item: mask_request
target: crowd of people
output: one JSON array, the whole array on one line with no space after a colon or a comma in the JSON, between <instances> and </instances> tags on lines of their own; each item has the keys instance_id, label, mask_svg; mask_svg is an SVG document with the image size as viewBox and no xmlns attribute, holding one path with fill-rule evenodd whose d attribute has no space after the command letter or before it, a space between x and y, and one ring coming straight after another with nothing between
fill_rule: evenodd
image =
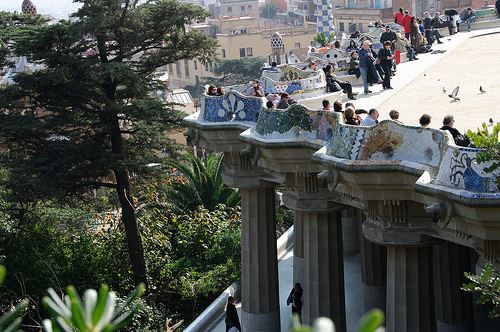
<instances>
[{"instance_id":1,"label":"crowd of people","mask_svg":"<svg viewBox=\"0 0 500 332\"><path fill-rule=\"evenodd\" d=\"M380 113L376 108L372 108L368 112L362 109L357 109L352 102L346 103L344 109L339 101L335 101L333 108L327 99L322 101L323 111L327 111L343 113L343 117L345 124L357 126L375 126L379 121ZM471 142L467 135L462 133L454 127L455 121L453 115L446 115L442 122L443 126L438 129L450 132L456 145L466 147L471 146ZM423 128L429 128L431 121L431 116L428 114L423 114L419 119L419 125ZM399 119L399 112L396 110L390 110L389 115L390 119L400 124L404 124ZM363 119L360 114L367 114L365 118Z\"/></svg>"}]
</instances>

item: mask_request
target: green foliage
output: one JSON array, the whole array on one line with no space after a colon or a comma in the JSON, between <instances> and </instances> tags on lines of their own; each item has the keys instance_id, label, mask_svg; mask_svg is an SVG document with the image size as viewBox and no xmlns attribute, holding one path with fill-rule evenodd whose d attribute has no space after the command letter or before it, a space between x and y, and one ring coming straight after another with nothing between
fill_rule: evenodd
<instances>
[{"instance_id":1,"label":"green foliage","mask_svg":"<svg viewBox=\"0 0 500 332\"><path fill-rule=\"evenodd\" d=\"M261 68L265 61L263 58L256 57L252 58L248 58L231 60L223 60L219 62L212 70L215 75L220 78L219 85L226 85L242 83L255 79L260 77Z\"/></svg>"},{"instance_id":2,"label":"green foliage","mask_svg":"<svg viewBox=\"0 0 500 332\"><path fill-rule=\"evenodd\" d=\"M211 70L216 77L202 77L197 85L191 85L184 87L196 98L201 97L204 91L204 86L206 85L225 86L244 83L256 79L260 77L261 69L265 61L265 59L258 57L251 58L246 58L230 60L220 60Z\"/></svg>"},{"instance_id":3,"label":"green foliage","mask_svg":"<svg viewBox=\"0 0 500 332\"><path fill-rule=\"evenodd\" d=\"M260 16L265 18L272 19L276 18L277 9L275 5L271 2L270 1L266 1L266 3L260 9Z\"/></svg>"},{"instance_id":4,"label":"green foliage","mask_svg":"<svg viewBox=\"0 0 500 332\"><path fill-rule=\"evenodd\" d=\"M462 289L466 291L475 292L479 292L480 294L478 301L481 304L491 303L493 307L490 312L490 317L494 318L496 317L500 317L500 276L491 263L487 262L480 274L476 275L469 273L465 273L465 275L471 282L463 285Z\"/></svg>"},{"instance_id":5,"label":"green foliage","mask_svg":"<svg viewBox=\"0 0 500 332\"><path fill-rule=\"evenodd\" d=\"M384 318L384 313L379 309L372 309L361 318L357 331L360 332L382 332L386 330L383 328ZM335 332L335 328L333 323L330 319L323 317L316 319L313 328L305 325L301 325L298 316L294 316L292 323L292 327L291 332Z\"/></svg>"},{"instance_id":6,"label":"green foliage","mask_svg":"<svg viewBox=\"0 0 500 332\"><path fill-rule=\"evenodd\" d=\"M113 188L120 205L132 270L136 282L146 282L147 269L144 262L144 253L135 213L133 185L138 185L155 174L155 169L146 165L160 162L164 155L174 150L165 133L179 125L183 114L172 105L154 97L154 92L165 87L156 79L158 68L182 59L199 59L202 63L215 59L216 40L194 30L187 31L184 26L193 21L203 21L209 14L201 7L172 0L135 1L123 0L75 0L83 5L73 16L74 20L18 29L12 36L12 53L43 63L45 68L35 72L15 75L15 84L0 86L0 143L1 147L0 164L10 172L9 186L19 202L29 203L47 199L64 202L84 195L94 188Z\"/></svg>"},{"instance_id":7,"label":"green foliage","mask_svg":"<svg viewBox=\"0 0 500 332\"><path fill-rule=\"evenodd\" d=\"M26 309L28 305L28 300L24 300L16 306L11 310L0 317L0 331L5 332L15 332L20 331L20 326L23 320L18 316L21 316ZM2 285L5 278L6 272L5 268L0 265L0 286Z\"/></svg>"},{"instance_id":8,"label":"green foliage","mask_svg":"<svg viewBox=\"0 0 500 332\"><path fill-rule=\"evenodd\" d=\"M171 183L167 189L167 195L169 204L173 207L176 212L194 211L197 207L202 206L209 210L214 210L218 204L223 204L230 207L234 207L241 201L237 191L224 185L222 176L224 171L223 154L212 153L204 160L190 154L186 154L176 160L168 160L168 166L176 169L183 175L176 181Z\"/></svg>"},{"instance_id":9,"label":"green foliage","mask_svg":"<svg viewBox=\"0 0 500 332\"><path fill-rule=\"evenodd\" d=\"M320 32L316 34L313 40L319 45L322 47L324 47L326 46L334 40L335 35L333 34L331 34L327 37L325 33L324 32Z\"/></svg>"},{"instance_id":10,"label":"green foliage","mask_svg":"<svg viewBox=\"0 0 500 332\"><path fill-rule=\"evenodd\" d=\"M98 292L93 289L86 290L84 296L84 301L79 296L74 287L70 286L67 289L67 295L63 301L55 291L51 288L48 290L49 296L44 297L42 301L45 307L52 317L43 321L44 327L48 332L68 332L72 331L87 332L108 332L117 331L129 324L133 316L138 309L138 304L134 302L144 293L145 288L144 284L140 284L136 288L128 297L125 302L116 309L116 296L114 292L110 292L107 286L103 285Z\"/></svg>"},{"instance_id":11,"label":"green foliage","mask_svg":"<svg viewBox=\"0 0 500 332\"><path fill-rule=\"evenodd\" d=\"M7 57L12 55L10 52L9 45L19 30L26 29L44 24L47 20L38 15L24 14L15 12L13 13L0 11L0 69L6 65L11 65L7 58Z\"/></svg>"},{"instance_id":12,"label":"green foliage","mask_svg":"<svg viewBox=\"0 0 500 332\"><path fill-rule=\"evenodd\" d=\"M358 332L374 332L378 331L382 332L381 326L382 328L384 321L384 313L379 309L372 309L361 318L358 329Z\"/></svg>"},{"instance_id":13,"label":"green foliage","mask_svg":"<svg viewBox=\"0 0 500 332\"><path fill-rule=\"evenodd\" d=\"M500 131L500 123L498 123L490 130L487 125L483 123L482 128L478 128L477 133L470 130L467 133L468 136L477 147L485 150L483 150L477 154L476 159L477 163L491 162L491 165L485 169L486 172L495 174L497 183L500 186L500 143L499 139Z\"/></svg>"}]
</instances>

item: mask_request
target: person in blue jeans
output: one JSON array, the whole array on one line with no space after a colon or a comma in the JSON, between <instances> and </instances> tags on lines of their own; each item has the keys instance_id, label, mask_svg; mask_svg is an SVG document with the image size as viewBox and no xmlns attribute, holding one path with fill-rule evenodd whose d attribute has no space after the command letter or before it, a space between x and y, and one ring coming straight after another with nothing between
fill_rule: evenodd
<instances>
[{"instance_id":1,"label":"person in blue jeans","mask_svg":"<svg viewBox=\"0 0 500 332\"><path fill-rule=\"evenodd\" d=\"M368 72L369 68L368 65L368 61L373 61L373 57L371 52L370 49L370 41L366 40L363 43L359 52L359 63L360 61L359 67L361 75L363 81L364 93L367 94L373 92L369 90Z\"/></svg>"}]
</instances>

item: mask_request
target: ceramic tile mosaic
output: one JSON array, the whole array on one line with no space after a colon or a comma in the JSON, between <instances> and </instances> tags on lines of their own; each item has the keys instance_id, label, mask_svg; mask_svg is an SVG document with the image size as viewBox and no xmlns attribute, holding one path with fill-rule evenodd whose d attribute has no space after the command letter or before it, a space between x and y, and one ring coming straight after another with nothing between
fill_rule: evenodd
<instances>
[{"instance_id":1,"label":"ceramic tile mosaic","mask_svg":"<svg viewBox=\"0 0 500 332\"><path fill-rule=\"evenodd\" d=\"M245 96L236 91L229 91L223 96L203 96L201 108L201 117L204 121L211 122L243 121L256 122L260 111L263 105L263 98L247 96Z\"/></svg>"}]
</instances>

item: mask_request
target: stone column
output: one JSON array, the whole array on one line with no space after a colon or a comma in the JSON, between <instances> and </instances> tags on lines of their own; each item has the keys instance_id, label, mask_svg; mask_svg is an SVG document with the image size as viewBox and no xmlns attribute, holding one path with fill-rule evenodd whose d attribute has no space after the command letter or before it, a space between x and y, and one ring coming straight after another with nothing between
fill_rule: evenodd
<instances>
[{"instance_id":1,"label":"stone column","mask_svg":"<svg viewBox=\"0 0 500 332\"><path fill-rule=\"evenodd\" d=\"M386 283L387 261L387 252L386 247L376 244L368 240L361 233L360 240L361 268L362 282L362 290L364 310L366 312L374 308L378 308L385 312L386 308Z\"/></svg>"},{"instance_id":2,"label":"stone column","mask_svg":"<svg viewBox=\"0 0 500 332\"><path fill-rule=\"evenodd\" d=\"M242 310L241 319L243 331L267 331L271 332L280 331L280 321L278 275L275 221L275 194L274 187L270 185L240 189L242 212L241 257L241 290Z\"/></svg>"},{"instance_id":3,"label":"stone column","mask_svg":"<svg viewBox=\"0 0 500 332\"><path fill-rule=\"evenodd\" d=\"M464 332L473 331L472 306L472 293L462 291L461 286L467 281L463 272L470 272L471 268L470 249L447 241L443 241L433 247L434 275L436 309L437 327L437 331L442 332Z\"/></svg>"},{"instance_id":4,"label":"stone column","mask_svg":"<svg viewBox=\"0 0 500 332\"><path fill-rule=\"evenodd\" d=\"M348 207L342 211L342 226L343 248L344 255L354 255L358 253L360 249L359 244L359 240L361 213L359 209L352 207Z\"/></svg>"},{"instance_id":5,"label":"stone column","mask_svg":"<svg viewBox=\"0 0 500 332\"><path fill-rule=\"evenodd\" d=\"M387 299L386 328L388 332L420 332L424 331L429 332L435 331L435 320L433 294L432 271L432 251L430 246L415 247L395 246L387 246Z\"/></svg>"},{"instance_id":6,"label":"stone column","mask_svg":"<svg viewBox=\"0 0 500 332\"><path fill-rule=\"evenodd\" d=\"M341 211L309 212L302 211L304 247L304 301L303 318L305 323L310 324L318 317L329 317L334 320L337 331L346 331L345 300L342 237Z\"/></svg>"},{"instance_id":7,"label":"stone column","mask_svg":"<svg viewBox=\"0 0 500 332\"><path fill-rule=\"evenodd\" d=\"M300 211L294 211L294 234L293 257L293 279L294 283L298 282L302 284L304 283L304 250L303 227L303 213Z\"/></svg>"}]
</instances>

